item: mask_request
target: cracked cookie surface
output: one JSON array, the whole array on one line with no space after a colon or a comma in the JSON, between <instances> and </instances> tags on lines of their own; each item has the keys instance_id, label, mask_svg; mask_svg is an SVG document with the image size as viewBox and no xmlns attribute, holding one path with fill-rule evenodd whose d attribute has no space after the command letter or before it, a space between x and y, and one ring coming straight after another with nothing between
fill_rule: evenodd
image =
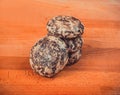
<instances>
[{"instance_id":1,"label":"cracked cookie surface","mask_svg":"<svg viewBox=\"0 0 120 95\"><path fill-rule=\"evenodd\" d=\"M32 48L30 54L30 64L33 70L43 76L47 77L51 77L55 75L55 74L59 72L64 68L68 61L68 52L67 47L64 41L59 38L52 36L49 36L45 37L38 41Z\"/></svg>"},{"instance_id":2,"label":"cracked cookie surface","mask_svg":"<svg viewBox=\"0 0 120 95\"><path fill-rule=\"evenodd\" d=\"M52 19L48 21L47 25L48 35L52 35L62 38L74 38L78 36L78 35L82 35L84 30L84 26L81 24L80 20L74 17L70 16L60 16L62 15L54 17Z\"/></svg>"}]
</instances>

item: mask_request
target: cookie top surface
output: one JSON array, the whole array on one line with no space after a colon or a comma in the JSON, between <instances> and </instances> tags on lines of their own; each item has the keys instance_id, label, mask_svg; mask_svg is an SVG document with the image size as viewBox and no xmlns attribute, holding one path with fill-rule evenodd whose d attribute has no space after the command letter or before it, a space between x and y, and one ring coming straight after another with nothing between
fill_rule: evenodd
<instances>
[{"instance_id":1,"label":"cookie top surface","mask_svg":"<svg viewBox=\"0 0 120 95\"><path fill-rule=\"evenodd\" d=\"M64 68L64 67L67 63L68 59L68 52L67 47L64 41L59 38L57 38L53 36L50 36L43 38L36 43L32 48L30 54L30 64L35 66L39 67L39 71L36 71L40 74L44 76L50 77L52 76Z\"/></svg>"},{"instance_id":2,"label":"cookie top surface","mask_svg":"<svg viewBox=\"0 0 120 95\"><path fill-rule=\"evenodd\" d=\"M57 16L55 17L54 17L50 20L48 21L47 25L48 35L53 35L63 38L74 38L79 35L82 35L84 30L84 26L81 24L80 20L74 17L70 16Z\"/></svg>"}]
</instances>

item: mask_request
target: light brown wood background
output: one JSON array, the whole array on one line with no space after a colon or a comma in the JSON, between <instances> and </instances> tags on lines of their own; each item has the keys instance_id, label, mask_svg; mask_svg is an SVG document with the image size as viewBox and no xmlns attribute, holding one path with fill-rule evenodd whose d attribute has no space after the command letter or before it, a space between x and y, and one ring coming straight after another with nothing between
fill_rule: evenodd
<instances>
[{"instance_id":1,"label":"light brown wood background","mask_svg":"<svg viewBox=\"0 0 120 95\"><path fill-rule=\"evenodd\" d=\"M0 0L0 95L120 95L120 0ZM85 31L83 36L84 40L83 50L83 54L79 62L72 66L66 68L61 72L53 78L45 78L38 75L33 72L30 67L29 62L29 52L32 45L38 40L43 37L47 34L46 25L47 21L51 18L57 15L71 15L76 17L80 19L83 23L85 27Z\"/></svg>"}]
</instances>

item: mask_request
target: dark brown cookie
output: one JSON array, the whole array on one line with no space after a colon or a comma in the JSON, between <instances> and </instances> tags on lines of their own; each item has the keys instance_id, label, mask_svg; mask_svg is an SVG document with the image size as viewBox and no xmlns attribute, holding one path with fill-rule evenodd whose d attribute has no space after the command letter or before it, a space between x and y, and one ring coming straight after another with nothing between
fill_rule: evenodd
<instances>
[{"instance_id":1,"label":"dark brown cookie","mask_svg":"<svg viewBox=\"0 0 120 95\"><path fill-rule=\"evenodd\" d=\"M75 52L70 52L68 53L69 59L67 65L68 66L72 65L79 61L79 60L81 56L81 50L79 50Z\"/></svg>"},{"instance_id":2,"label":"dark brown cookie","mask_svg":"<svg viewBox=\"0 0 120 95\"><path fill-rule=\"evenodd\" d=\"M58 16L54 17L50 20L48 21L47 25L48 35L52 35L62 38L74 38L78 36L78 35L82 35L84 30L84 26L81 24L80 20L74 17L70 16Z\"/></svg>"},{"instance_id":3,"label":"dark brown cookie","mask_svg":"<svg viewBox=\"0 0 120 95\"><path fill-rule=\"evenodd\" d=\"M75 37L77 38L65 39L63 39L67 45L68 47L69 52L75 52L81 49L82 47L83 41L81 37L79 36Z\"/></svg>"},{"instance_id":4,"label":"dark brown cookie","mask_svg":"<svg viewBox=\"0 0 120 95\"><path fill-rule=\"evenodd\" d=\"M68 52L67 47L64 41L59 38L52 36L48 36L38 41L32 48L30 54L30 64L33 70L34 70L38 73L43 76L50 77L54 76L55 74L59 72L64 68L68 61Z\"/></svg>"}]
</instances>

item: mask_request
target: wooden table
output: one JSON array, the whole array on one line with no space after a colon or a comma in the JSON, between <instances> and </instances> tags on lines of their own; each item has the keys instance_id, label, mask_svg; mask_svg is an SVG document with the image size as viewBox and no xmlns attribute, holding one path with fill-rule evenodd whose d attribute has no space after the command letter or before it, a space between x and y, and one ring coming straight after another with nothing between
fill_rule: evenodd
<instances>
[{"instance_id":1,"label":"wooden table","mask_svg":"<svg viewBox=\"0 0 120 95\"><path fill-rule=\"evenodd\" d=\"M0 0L0 95L120 95L120 1L118 0L47 0ZM29 52L32 45L38 40L43 37L47 34L46 25L47 21L51 18L57 15L71 15L76 17L80 19L83 23L85 27L85 31L83 36L84 40L83 50L83 54L79 62L72 66L67 67L61 72L53 78L45 78L38 75L31 70L29 63Z\"/></svg>"}]
</instances>

